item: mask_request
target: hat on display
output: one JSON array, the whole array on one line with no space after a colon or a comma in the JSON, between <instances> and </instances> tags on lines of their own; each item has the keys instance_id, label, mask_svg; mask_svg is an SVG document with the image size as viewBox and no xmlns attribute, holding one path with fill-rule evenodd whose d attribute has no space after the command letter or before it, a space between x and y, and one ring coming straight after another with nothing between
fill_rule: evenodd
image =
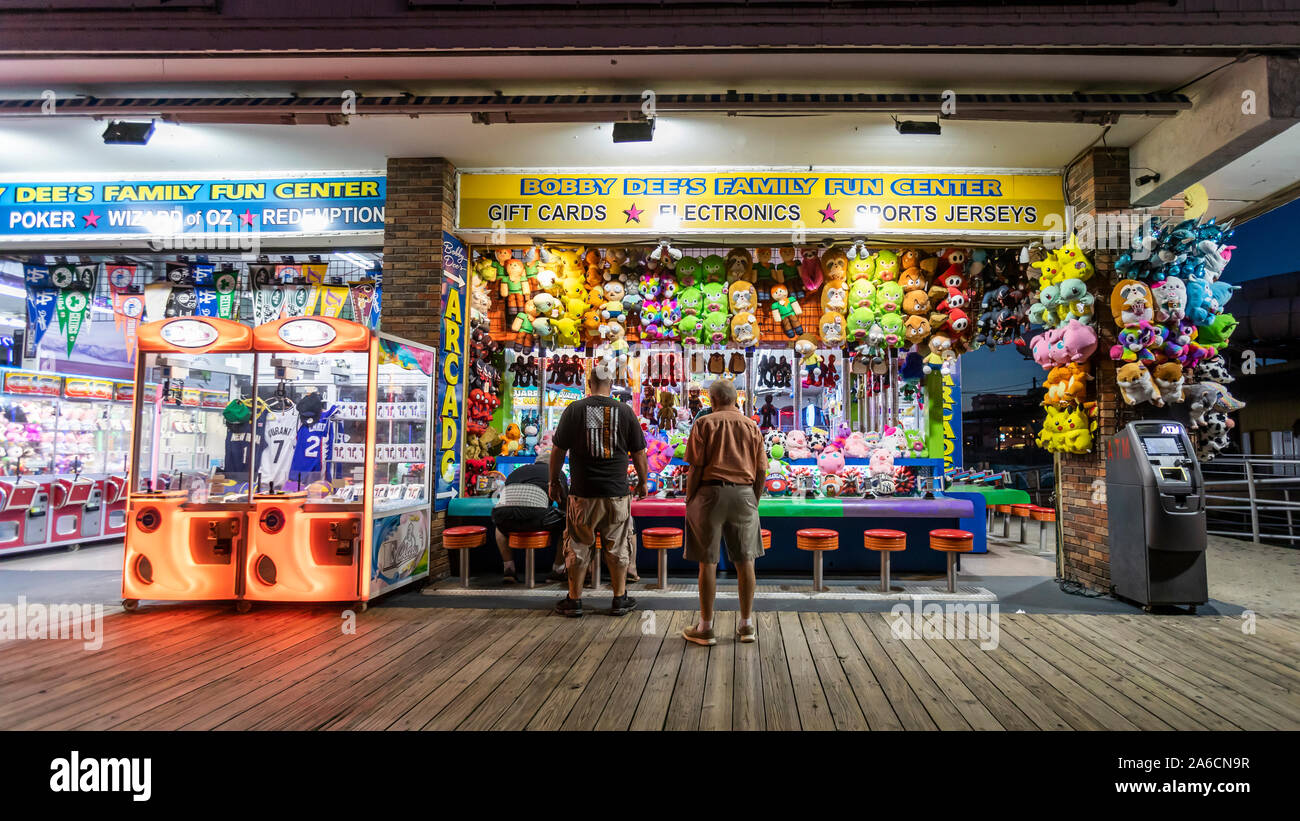
<instances>
[{"instance_id":1,"label":"hat on display","mask_svg":"<svg viewBox=\"0 0 1300 821\"><path fill-rule=\"evenodd\" d=\"M243 424L248 422L251 416L252 411L250 406L239 400L233 400L227 404L223 411L223 419L227 425L232 426Z\"/></svg>"},{"instance_id":2,"label":"hat on display","mask_svg":"<svg viewBox=\"0 0 1300 821\"><path fill-rule=\"evenodd\" d=\"M314 425L319 419L324 409L324 405L320 393L313 391L303 396L297 403L297 408L302 425Z\"/></svg>"}]
</instances>

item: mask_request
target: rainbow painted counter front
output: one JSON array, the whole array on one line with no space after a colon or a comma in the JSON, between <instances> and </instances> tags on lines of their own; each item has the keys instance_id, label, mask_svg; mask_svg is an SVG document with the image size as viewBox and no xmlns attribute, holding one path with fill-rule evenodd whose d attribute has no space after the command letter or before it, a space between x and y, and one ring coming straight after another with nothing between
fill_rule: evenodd
<instances>
[{"instance_id":1,"label":"rainbow painted counter front","mask_svg":"<svg viewBox=\"0 0 1300 821\"><path fill-rule=\"evenodd\" d=\"M958 527L958 521L974 516L972 501L939 495L933 499L897 497L879 499L827 498L798 500L790 498L763 498L759 505L763 527L772 531L772 549L757 563L761 571L806 572L812 566L807 554L795 548L795 531L814 524L840 532L840 549L824 556L827 571L874 573L879 568L878 556L863 547L863 531L882 527L906 532L908 550L893 555L892 570L908 572L942 572L945 568L945 556L928 548L928 532L933 529ZM632 510L638 532L647 527L684 527L685 500L652 498L633 501ZM449 524L471 523L488 524L492 505L490 498L456 498L449 503ZM638 551L638 568L651 573L657 560L652 551ZM688 570L695 566L685 561L678 550L670 553L670 568Z\"/></svg>"}]
</instances>

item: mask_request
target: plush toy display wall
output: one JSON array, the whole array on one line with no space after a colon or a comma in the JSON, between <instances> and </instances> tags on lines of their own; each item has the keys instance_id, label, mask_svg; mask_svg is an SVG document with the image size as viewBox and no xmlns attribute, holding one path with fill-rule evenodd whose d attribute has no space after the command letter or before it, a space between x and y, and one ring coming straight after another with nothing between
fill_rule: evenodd
<instances>
[{"instance_id":1,"label":"plush toy display wall","mask_svg":"<svg viewBox=\"0 0 1300 821\"><path fill-rule=\"evenodd\" d=\"M883 412L870 430L841 421L809 423L800 410L793 426L763 394L848 386L898 413L899 402L920 411L928 400L919 384L933 371L949 372L958 356L977 348L1013 344L1029 355L1023 336L1030 322L1030 266L1019 259L1019 249L872 248L857 240L849 245L815 248L735 248L691 253L665 244L650 248L545 247L480 249L472 268L473 368L470 373L468 474L479 477L494 469L493 456L529 454L546 441L546 431L531 435L529 421L516 414L518 431L512 430L501 383L504 376L514 388L537 388L543 349L548 385L582 385L585 361L609 362L621 382L633 374L642 398L638 407L657 465L683 452L693 417L700 411L701 391L682 392L695 374L735 378L746 373L745 349L752 354L755 417L767 434L775 492L795 487L835 496L918 492L918 475L893 460L926 455L925 435ZM1085 353L1078 327L1091 321L1090 303L1069 284L1059 310L1060 358ZM1072 282L1085 281L1092 271L1074 245L1057 266ZM1079 408L1086 376L1074 365L1074 379L1056 388ZM681 469L668 463L659 472L660 487L671 488Z\"/></svg>"},{"instance_id":2,"label":"plush toy display wall","mask_svg":"<svg viewBox=\"0 0 1300 821\"><path fill-rule=\"evenodd\" d=\"M1226 244L1231 235L1230 225L1219 225L1213 219L1203 222L1188 220L1175 224L1154 220L1137 237L1133 251L1122 256L1115 265L1118 273L1126 278L1117 283L1110 296L1110 312L1119 332L1119 341L1109 353L1118 364L1117 379L1126 404L1162 407L1185 404L1201 461L1208 461L1229 445L1228 432L1236 423L1227 415L1244 406L1224 386L1234 380L1221 349L1227 345L1237 322L1224 310L1236 287L1219 280L1235 246Z\"/></svg>"}]
</instances>

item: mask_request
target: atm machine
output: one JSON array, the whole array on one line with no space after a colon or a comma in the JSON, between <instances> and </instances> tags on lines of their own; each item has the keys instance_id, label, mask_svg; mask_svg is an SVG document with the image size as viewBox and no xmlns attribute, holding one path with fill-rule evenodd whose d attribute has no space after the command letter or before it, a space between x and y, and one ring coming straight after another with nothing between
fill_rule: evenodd
<instances>
[{"instance_id":1,"label":"atm machine","mask_svg":"<svg viewBox=\"0 0 1300 821\"><path fill-rule=\"evenodd\" d=\"M1206 521L1204 483L1192 443L1182 424L1167 420L1134 421L1108 440L1106 474L1111 576L1116 595L1142 604L1147 611L1156 606L1185 605L1195 607L1208 601L1206 562Z\"/></svg>"}]
</instances>

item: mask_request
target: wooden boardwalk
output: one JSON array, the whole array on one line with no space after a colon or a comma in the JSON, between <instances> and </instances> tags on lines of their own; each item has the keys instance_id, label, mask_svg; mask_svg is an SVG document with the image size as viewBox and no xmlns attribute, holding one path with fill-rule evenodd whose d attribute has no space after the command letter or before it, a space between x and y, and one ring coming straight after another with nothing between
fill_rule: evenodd
<instances>
[{"instance_id":1,"label":"wooden boardwalk","mask_svg":"<svg viewBox=\"0 0 1300 821\"><path fill-rule=\"evenodd\" d=\"M659 611L616 619L595 613L574 621L539 610L430 609L381 606L356 615L356 633L344 633L338 609L267 607L243 616L215 607L168 608L106 618L104 648L88 653L78 641L11 641L0 645L0 729L583 729L587 730L1150 729L1300 729L1300 618L1259 618L1254 635L1244 635L1240 619L1213 617L1002 614L996 649L980 649L978 638L897 639L887 613L759 612L757 644L734 643L735 612L718 614L719 643L712 649L686 644L677 633L695 617L690 611Z\"/></svg>"}]
</instances>

